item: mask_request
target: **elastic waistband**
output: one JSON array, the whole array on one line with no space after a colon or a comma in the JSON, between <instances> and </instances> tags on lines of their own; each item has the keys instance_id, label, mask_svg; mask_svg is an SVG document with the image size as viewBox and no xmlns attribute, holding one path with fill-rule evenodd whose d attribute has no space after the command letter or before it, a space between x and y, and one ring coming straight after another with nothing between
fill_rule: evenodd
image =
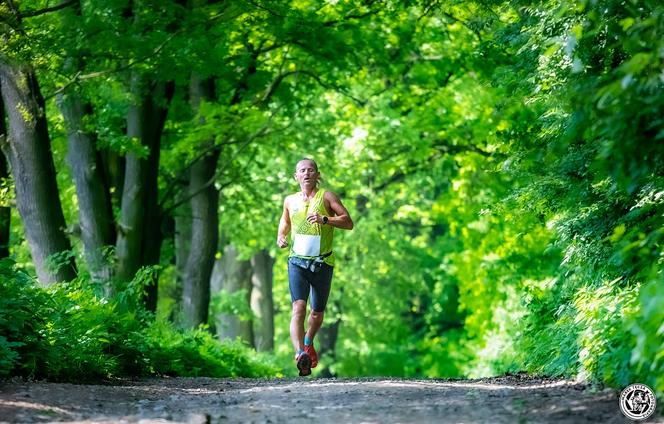
<instances>
[{"instance_id":1,"label":"elastic waistband","mask_svg":"<svg viewBox=\"0 0 664 424\"><path fill-rule=\"evenodd\" d=\"M316 256L307 257L294 255L290 255L289 257L294 257L308 259L324 259L332 255L333 251L331 251L327 253L322 255Z\"/></svg>"}]
</instances>

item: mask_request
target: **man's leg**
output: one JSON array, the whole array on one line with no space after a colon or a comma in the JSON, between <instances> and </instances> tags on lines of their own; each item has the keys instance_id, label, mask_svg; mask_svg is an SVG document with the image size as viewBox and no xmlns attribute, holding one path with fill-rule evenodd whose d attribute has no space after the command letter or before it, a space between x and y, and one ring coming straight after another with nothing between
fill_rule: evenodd
<instances>
[{"instance_id":1,"label":"man's leg","mask_svg":"<svg viewBox=\"0 0 664 424\"><path fill-rule=\"evenodd\" d=\"M292 313L290 327L290 333L296 356L304 347L303 343L304 333L304 323L306 312L306 307L309 295L310 285L306 278L305 270L293 264L289 261L288 266L289 288L291 296L292 308Z\"/></svg>"},{"instance_id":2,"label":"man's leg","mask_svg":"<svg viewBox=\"0 0 664 424\"><path fill-rule=\"evenodd\" d=\"M292 307L292 314L290 326L291 339L296 353L295 357L300 376L311 375L311 359L304 349L304 322L310 286L303 269L293 264L289 261L289 286L291 295Z\"/></svg>"},{"instance_id":3,"label":"man's leg","mask_svg":"<svg viewBox=\"0 0 664 424\"><path fill-rule=\"evenodd\" d=\"M326 307L330 292L333 273L333 267L326 264L324 264L322 269L317 273L311 282L311 310L308 321L308 326L306 334L307 338L312 340L320 328L322 324Z\"/></svg>"},{"instance_id":4,"label":"man's leg","mask_svg":"<svg viewBox=\"0 0 664 424\"><path fill-rule=\"evenodd\" d=\"M290 334L295 351L298 353L304 349L304 323L306 311L306 300L295 300L292 304L292 314L290 326Z\"/></svg>"},{"instance_id":5,"label":"man's leg","mask_svg":"<svg viewBox=\"0 0 664 424\"><path fill-rule=\"evenodd\" d=\"M312 368L316 367L318 363L318 355L315 349L313 341L315 336L323 323L324 313L328 299L330 290L333 271L334 268L324 263L322 270L315 274L315 278L311 282L311 300L312 306L308 321L308 327L304 339L304 350L310 356L312 363Z\"/></svg>"},{"instance_id":6,"label":"man's leg","mask_svg":"<svg viewBox=\"0 0 664 424\"><path fill-rule=\"evenodd\" d=\"M312 341L320 328L323 322L324 316L324 311L316 311L312 309L310 312L308 322L308 328L306 332L306 338Z\"/></svg>"},{"instance_id":7,"label":"man's leg","mask_svg":"<svg viewBox=\"0 0 664 424\"><path fill-rule=\"evenodd\" d=\"M295 300L292 305L292 314L290 328L291 338L296 352L295 357L300 376L306 376L311 374L312 361L309 355L306 351L303 340L304 336L304 319L306 311L306 300Z\"/></svg>"}]
</instances>

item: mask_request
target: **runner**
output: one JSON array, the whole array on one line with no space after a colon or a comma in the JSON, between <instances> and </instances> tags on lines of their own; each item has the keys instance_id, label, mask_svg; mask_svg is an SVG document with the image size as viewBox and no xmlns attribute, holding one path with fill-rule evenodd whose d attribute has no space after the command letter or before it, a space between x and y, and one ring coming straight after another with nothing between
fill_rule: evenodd
<instances>
[{"instance_id":1,"label":"runner","mask_svg":"<svg viewBox=\"0 0 664 424\"><path fill-rule=\"evenodd\" d=\"M283 213L278 228L277 244L281 249L289 246L287 236L292 231L291 238L292 242L288 262L289 285L292 303L292 316L290 326L290 332L295 352L295 358L300 376L311 375L311 368L317 367L318 359L313 342L315 336L322 324L326 305L330 290L335 259L332 249L333 234L334 228L352 230L353 222L348 212L336 194L318 187L320 176L316 162L308 158L304 158L297 163L294 176L300 186L300 192L287 196L284 201ZM307 301L311 292L311 307L306 334L304 328Z\"/></svg>"}]
</instances>

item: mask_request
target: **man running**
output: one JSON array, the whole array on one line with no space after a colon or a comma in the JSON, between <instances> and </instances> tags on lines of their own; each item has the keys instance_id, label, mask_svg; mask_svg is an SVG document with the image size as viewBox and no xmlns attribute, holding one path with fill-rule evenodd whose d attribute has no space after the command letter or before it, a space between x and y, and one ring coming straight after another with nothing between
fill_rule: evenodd
<instances>
[{"instance_id":1,"label":"man running","mask_svg":"<svg viewBox=\"0 0 664 424\"><path fill-rule=\"evenodd\" d=\"M283 211L278 228L277 245L281 248L288 247L288 234L292 231L291 237L292 241L288 264L289 285L292 303L292 316L290 326L291 339L296 352L295 357L300 376L311 375L311 368L317 367L318 359L313 343L314 337L322 324L324 313L330 290L334 263L332 247L334 228L352 230L353 222L348 212L336 194L318 187L320 176L316 162L312 159L304 158L297 163L294 176L300 186L300 192L287 196L284 201ZM311 310L308 321L308 327L305 334L304 323L309 292L311 295Z\"/></svg>"}]
</instances>

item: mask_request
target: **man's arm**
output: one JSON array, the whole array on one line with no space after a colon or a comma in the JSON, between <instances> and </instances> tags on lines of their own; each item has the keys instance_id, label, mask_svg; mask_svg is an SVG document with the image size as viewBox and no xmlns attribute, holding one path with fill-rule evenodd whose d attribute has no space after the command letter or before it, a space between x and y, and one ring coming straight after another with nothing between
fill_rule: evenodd
<instances>
[{"instance_id":1,"label":"man's arm","mask_svg":"<svg viewBox=\"0 0 664 424\"><path fill-rule=\"evenodd\" d=\"M326 190L324 197L327 209L333 212L334 216L328 217L328 225L331 225L337 228L351 230L353 229L354 225L349 213L339 198L335 193Z\"/></svg>"},{"instance_id":2,"label":"man's arm","mask_svg":"<svg viewBox=\"0 0 664 424\"><path fill-rule=\"evenodd\" d=\"M278 226L277 245L281 248L286 248L288 245L288 241L287 237L291 229L290 218L288 208L288 197L285 198L284 203L282 215Z\"/></svg>"}]
</instances>

